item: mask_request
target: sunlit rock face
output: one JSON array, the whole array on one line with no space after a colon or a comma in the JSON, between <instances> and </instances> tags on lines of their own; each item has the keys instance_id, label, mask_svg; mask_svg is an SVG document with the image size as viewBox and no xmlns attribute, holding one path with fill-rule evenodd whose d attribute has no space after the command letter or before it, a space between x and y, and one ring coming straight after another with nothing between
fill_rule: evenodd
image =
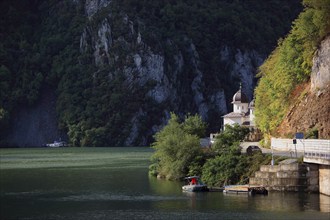
<instances>
[{"instance_id":1,"label":"sunlit rock face","mask_svg":"<svg viewBox=\"0 0 330 220\"><path fill-rule=\"evenodd\" d=\"M330 83L330 37L327 37L326 39L322 41L318 50L317 51L316 55L314 56L313 63L311 78L311 87L312 91L321 91L327 87Z\"/></svg>"},{"instance_id":2,"label":"sunlit rock face","mask_svg":"<svg viewBox=\"0 0 330 220\"><path fill-rule=\"evenodd\" d=\"M224 46L220 52L221 57L221 61L227 63L229 66L228 70L231 77L239 80L242 85L242 90L249 98L251 101L253 98L253 92L255 85L255 76L257 69L262 63L264 59L263 56L254 50L250 51L245 51L238 49L231 48Z\"/></svg>"}]
</instances>

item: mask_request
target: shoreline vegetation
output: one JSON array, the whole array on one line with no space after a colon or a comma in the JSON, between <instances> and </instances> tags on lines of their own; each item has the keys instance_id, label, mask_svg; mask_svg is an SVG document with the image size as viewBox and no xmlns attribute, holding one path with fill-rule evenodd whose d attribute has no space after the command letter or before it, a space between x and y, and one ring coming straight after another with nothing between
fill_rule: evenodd
<instances>
[{"instance_id":1,"label":"shoreline vegetation","mask_svg":"<svg viewBox=\"0 0 330 220\"><path fill-rule=\"evenodd\" d=\"M248 133L249 129L238 125L232 126L226 126L225 130L217 136L215 143L209 148L200 148L199 139L205 130L206 125L198 115L190 115L186 116L184 121L180 121L177 115L172 113L168 124L159 132L155 136L155 141L152 145L155 151L151 158L152 163L149 167L149 173L160 178L165 178L171 180L180 180L186 176L191 176L196 175L202 177L202 181L211 187L222 187L223 185L242 184L248 183L249 177L253 175L262 165L270 164L271 160L271 155L265 155L260 152L256 152L251 155L241 153L240 143ZM284 158L275 157L275 163Z\"/></svg>"}]
</instances>

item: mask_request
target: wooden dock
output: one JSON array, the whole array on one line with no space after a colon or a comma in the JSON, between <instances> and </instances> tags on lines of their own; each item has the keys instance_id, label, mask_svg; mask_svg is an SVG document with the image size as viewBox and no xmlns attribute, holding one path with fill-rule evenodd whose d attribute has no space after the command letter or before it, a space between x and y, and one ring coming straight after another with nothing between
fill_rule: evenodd
<instances>
[{"instance_id":1,"label":"wooden dock","mask_svg":"<svg viewBox=\"0 0 330 220\"><path fill-rule=\"evenodd\" d=\"M250 185L228 185L230 186L225 186L223 191L224 193L239 194L247 194L251 195L260 194L267 195L268 193L268 192L266 188L262 186Z\"/></svg>"},{"instance_id":2,"label":"wooden dock","mask_svg":"<svg viewBox=\"0 0 330 220\"><path fill-rule=\"evenodd\" d=\"M224 188L225 187L209 187L209 192L223 192Z\"/></svg>"}]
</instances>

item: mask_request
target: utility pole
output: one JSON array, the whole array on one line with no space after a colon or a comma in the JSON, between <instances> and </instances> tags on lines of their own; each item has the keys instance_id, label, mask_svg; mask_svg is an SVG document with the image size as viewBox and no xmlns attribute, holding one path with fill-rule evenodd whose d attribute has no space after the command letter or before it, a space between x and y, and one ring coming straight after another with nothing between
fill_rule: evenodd
<instances>
[{"instance_id":1,"label":"utility pole","mask_svg":"<svg viewBox=\"0 0 330 220\"><path fill-rule=\"evenodd\" d=\"M296 139L293 139L293 143L295 147L295 153L297 159L297 151L296 146L297 142Z\"/></svg>"},{"instance_id":2,"label":"utility pole","mask_svg":"<svg viewBox=\"0 0 330 220\"><path fill-rule=\"evenodd\" d=\"M271 153L272 157L271 162L271 166L274 166L274 158L273 147L271 144L271 151L272 149Z\"/></svg>"}]
</instances>

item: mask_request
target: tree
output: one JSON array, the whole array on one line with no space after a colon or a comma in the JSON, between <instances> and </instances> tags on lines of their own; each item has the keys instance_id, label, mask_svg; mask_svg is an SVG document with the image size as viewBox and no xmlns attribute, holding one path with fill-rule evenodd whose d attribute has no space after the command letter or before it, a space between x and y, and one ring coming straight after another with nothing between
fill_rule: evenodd
<instances>
[{"instance_id":1,"label":"tree","mask_svg":"<svg viewBox=\"0 0 330 220\"><path fill-rule=\"evenodd\" d=\"M8 111L8 103L7 105L5 104L9 102L11 94L10 87L11 87L10 83L11 79L11 74L9 70L6 66L2 65L0 67L0 131L5 128L8 123L9 116Z\"/></svg>"},{"instance_id":2,"label":"tree","mask_svg":"<svg viewBox=\"0 0 330 220\"><path fill-rule=\"evenodd\" d=\"M216 186L221 186L225 184L234 184L240 182L242 182L241 178L246 172L247 162L246 164L245 156L241 154L240 142L245 138L249 131L249 129L245 127L242 127L237 124L233 125L235 126L226 125L225 130L219 135L216 138L215 144L212 146L217 154L215 158L208 159L203 167L202 176L203 181L209 185Z\"/></svg>"},{"instance_id":3,"label":"tree","mask_svg":"<svg viewBox=\"0 0 330 220\"><path fill-rule=\"evenodd\" d=\"M156 150L152 158L154 163L150 167L152 173L157 174L168 179L179 179L185 176L189 171L189 166L199 159L202 152L200 147L199 138L193 131L200 131L205 124L201 123L196 124L191 122L196 120L198 121L202 120L197 116L187 116L184 122L180 123L178 116L171 112L171 117L167 125L160 131L155 135L155 141L151 146ZM189 117L195 117L192 119Z\"/></svg>"},{"instance_id":4,"label":"tree","mask_svg":"<svg viewBox=\"0 0 330 220\"><path fill-rule=\"evenodd\" d=\"M239 144L236 142L228 148L232 149L213 158L207 160L203 167L202 176L203 181L210 186L221 186L231 184L244 184L248 183L249 177L259 170L261 165L269 164L271 160L271 155L263 155L260 151L252 155L242 154L236 149L239 149Z\"/></svg>"},{"instance_id":5,"label":"tree","mask_svg":"<svg viewBox=\"0 0 330 220\"><path fill-rule=\"evenodd\" d=\"M238 143L244 140L244 139L249 132L249 130L247 127L243 127L237 124L233 125L235 126L226 125L224 131L217 136L216 135L216 140L213 146L214 149L217 153L222 154L223 152L232 151L233 149L233 144Z\"/></svg>"},{"instance_id":6,"label":"tree","mask_svg":"<svg viewBox=\"0 0 330 220\"><path fill-rule=\"evenodd\" d=\"M185 119L183 126L184 131L185 131L189 134L194 134L198 136L200 138L204 137L207 125L202 119L199 115L196 114L192 116L193 115L188 114Z\"/></svg>"},{"instance_id":7,"label":"tree","mask_svg":"<svg viewBox=\"0 0 330 220\"><path fill-rule=\"evenodd\" d=\"M211 186L221 186L229 184L235 184L239 182L241 177L245 172L247 166L244 156L237 152L236 150L238 146L237 144L232 145L233 150L219 155L214 158L207 160L203 167L202 180L207 184Z\"/></svg>"}]
</instances>

